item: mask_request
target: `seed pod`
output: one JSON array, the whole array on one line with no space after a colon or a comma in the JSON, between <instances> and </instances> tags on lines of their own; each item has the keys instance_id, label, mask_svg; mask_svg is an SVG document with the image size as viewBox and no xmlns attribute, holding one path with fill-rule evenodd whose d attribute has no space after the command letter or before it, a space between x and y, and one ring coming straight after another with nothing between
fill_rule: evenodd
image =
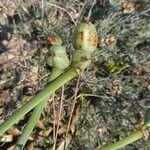
<instances>
[{"instance_id":1,"label":"seed pod","mask_svg":"<svg viewBox=\"0 0 150 150\"><path fill-rule=\"evenodd\" d=\"M83 69L87 68L90 64L91 62L91 53L87 53L86 51L79 50L75 50L73 54L73 65L78 68Z\"/></svg>"},{"instance_id":2,"label":"seed pod","mask_svg":"<svg viewBox=\"0 0 150 150\"><path fill-rule=\"evenodd\" d=\"M62 41L60 37L56 36L48 36L47 40L49 45L61 45L62 43Z\"/></svg>"},{"instance_id":3,"label":"seed pod","mask_svg":"<svg viewBox=\"0 0 150 150\"><path fill-rule=\"evenodd\" d=\"M69 63L70 65L69 60L67 56L65 47L57 45L53 45L55 46L51 46L49 50L46 54L46 61L49 66L52 66L59 69L66 69L69 65Z\"/></svg>"},{"instance_id":4,"label":"seed pod","mask_svg":"<svg viewBox=\"0 0 150 150\"><path fill-rule=\"evenodd\" d=\"M94 53L92 52L96 49L98 41L96 29L94 25L91 22L85 21L83 22L76 27L73 37L73 44L75 49L78 49L89 52L90 53Z\"/></svg>"}]
</instances>

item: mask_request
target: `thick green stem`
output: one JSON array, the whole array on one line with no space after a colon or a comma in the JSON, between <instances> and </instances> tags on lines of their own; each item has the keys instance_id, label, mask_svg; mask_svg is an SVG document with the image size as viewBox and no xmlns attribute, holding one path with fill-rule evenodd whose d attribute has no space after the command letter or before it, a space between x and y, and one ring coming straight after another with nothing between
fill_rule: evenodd
<instances>
[{"instance_id":1,"label":"thick green stem","mask_svg":"<svg viewBox=\"0 0 150 150\"><path fill-rule=\"evenodd\" d=\"M109 144L101 148L97 149L98 150L116 150L125 146L141 138L142 136L143 138L143 131L140 129L136 131L131 134L127 137L121 140L111 144Z\"/></svg>"},{"instance_id":2,"label":"thick green stem","mask_svg":"<svg viewBox=\"0 0 150 150\"><path fill-rule=\"evenodd\" d=\"M22 150L28 139L34 128L36 124L39 119L44 107L46 106L48 98L46 98L46 99L36 106L33 111L31 116L28 121L26 126L25 127L22 133L22 134L17 142L17 143L14 150Z\"/></svg>"},{"instance_id":3,"label":"thick green stem","mask_svg":"<svg viewBox=\"0 0 150 150\"><path fill-rule=\"evenodd\" d=\"M22 150L28 139L34 128L36 124L39 119L42 112L47 103L48 98L49 100L49 95L47 98L35 107L31 115L31 116L28 121L24 129L23 130L21 135L18 141L17 142L14 150ZM58 69L54 67L53 67L52 71L49 77L48 78L48 82L50 82L58 77L63 71L63 70Z\"/></svg>"},{"instance_id":4,"label":"thick green stem","mask_svg":"<svg viewBox=\"0 0 150 150\"><path fill-rule=\"evenodd\" d=\"M43 105L45 100L46 101L47 101L47 97L54 92L63 85L67 82L71 80L73 78L77 76L77 74L74 68L70 68L67 70L61 75L56 79L50 83L40 92L36 95L30 100L27 102L11 116L3 122L0 126L0 136L4 133L14 124L22 118L24 117L24 115L34 108L36 106L43 101Z\"/></svg>"},{"instance_id":5,"label":"thick green stem","mask_svg":"<svg viewBox=\"0 0 150 150\"><path fill-rule=\"evenodd\" d=\"M53 67L52 71L49 77L48 78L48 82L50 82L57 78L61 73L62 75L63 70L61 69L60 69Z\"/></svg>"}]
</instances>

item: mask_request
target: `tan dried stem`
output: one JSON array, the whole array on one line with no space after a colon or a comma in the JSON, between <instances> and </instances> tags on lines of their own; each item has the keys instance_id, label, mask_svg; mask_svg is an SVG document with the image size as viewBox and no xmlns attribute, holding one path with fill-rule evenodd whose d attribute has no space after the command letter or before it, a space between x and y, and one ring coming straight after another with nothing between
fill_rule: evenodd
<instances>
[{"instance_id":1,"label":"tan dried stem","mask_svg":"<svg viewBox=\"0 0 150 150\"><path fill-rule=\"evenodd\" d=\"M52 98L53 114L53 118L54 116L53 121L53 140L55 144L56 134L55 125L56 125L55 121L56 119L55 120L56 116L55 101L55 93L53 93ZM55 146L57 145L54 145L53 148L53 150L55 150Z\"/></svg>"},{"instance_id":2,"label":"tan dried stem","mask_svg":"<svg viewBox=\"0 0 150 150\"><path fill-rule=\"evenodd\" d=\"M68 134L70 127L73 114L73 113L75 106L77 98L77 94L79 89L80 75L77 80L77 84L76 85L74 97L72 105L71 114L70 115L68 124L65 138L65 144L68 136ZM65 150L65 146L66 146L64 143L64 148Z\"/></svg>"},{"instance_id":3,"label":"tan dried stem","mask_svg":"<svg viewBox=\"0 0 150 150\"><path fill-rule=\"evenodd\" d=\"M55 4L47 2L48 5L55 7L67 13L71 20L74 24L76 27L76 22L75 21L72 17L72 15L68 12L69 11L64 8Z\"/></svg>"},{"instance_id":4,"label":"tan dried stem","mask_svg":"<svg viewBox=\"0 0 150 150\"><path fill-rule=\"evenodd\" d=\"M56 132L55 136L54 147L56 147L56 145L58 133L60 123L62 111L63 104L64 94L64 86L62 86L62 91L61 96L60 107L58 116L57 125Z\"/></svg>"}]
</instances>

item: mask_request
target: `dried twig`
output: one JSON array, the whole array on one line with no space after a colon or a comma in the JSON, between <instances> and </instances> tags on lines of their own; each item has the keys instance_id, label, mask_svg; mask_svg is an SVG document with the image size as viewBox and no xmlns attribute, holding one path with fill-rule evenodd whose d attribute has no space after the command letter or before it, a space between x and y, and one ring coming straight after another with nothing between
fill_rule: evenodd
<instances>
[{"instance_id":1,"label":"dried twig","mask_svg":"<svg viewBox=\"0 0 150 150\"><path fill-rule=\"evenodd\" d=\"M56 133L55 136L54 147L56 147L57 138L58 134L59 126L61 118L62 109L63 105L64 93L64 87L63 85L62 90L61 97L60 106L58 118L57 123Z\"/></svg>"},{"instance_id":2,"label":"dried twig","mask_svg":"<svg viewBox=\"0 0 150 150\"><path fill-rule=\"evenodd\" d=\"M75 21L72 17L70 13L68 12L69 11L64 8L55 4L47 2L48 5L55 7L67 13L71 20L74 24L76 27L76 22Z\"/></svg>"},{"instance_id":3,"label":"dried twig","mask_svg":"<svg viewBox=\"0 0 150 150\"><path fill-rule=\"evenodd\" d=\"M74 100L73 100L71 112L68 124L65 138L65 142L66 142L68 135L68 134L70 127L73 114L73 113L75 106L77 98L77 94L79 89L78 87L79 87L80 76L79 75L77 82L74 96ZM65 144L64 147L65 149Z\"/></svg>"},{"instance_id":4,"label":"dried twig","mask_svg":"<svg viewBox=\"0 0 150 150\"><path fill-rule=\"evenodd\" d=\"M53 139L55 144L56 135L56 131L55 128L56 122L55 124L56 115L55 102L54 97L55 99L55 96L54 92L52 96L52 100L53 112L53 118L54 116L53 125ZM54 143L53 149L55 150L55 146L56 146Z\"/></svg>"}]
</instances>

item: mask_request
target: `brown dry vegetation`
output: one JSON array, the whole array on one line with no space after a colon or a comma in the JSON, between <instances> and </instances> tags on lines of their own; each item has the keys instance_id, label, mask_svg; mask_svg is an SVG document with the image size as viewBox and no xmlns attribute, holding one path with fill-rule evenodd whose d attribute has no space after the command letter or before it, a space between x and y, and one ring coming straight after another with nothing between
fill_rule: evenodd
<instances>
[{"instance_id":1,"label":"brown dry vegetation","mask_svg":"<svg viewBox=\"0 0 150 150\"><path fill-rule=\"evenodd\" d=\"M99 38L99 45L93 57L91 66L81 75L78 88L76 87L77 79L75 79L56 92L52 97L56 101L52 103L48 103L41 116L40 120L37 124L26 146L26 149L35 149L39 150L44 149L48 150L54 145L55 139L54 134L59 121L58 135L56 145L58 150L62 149L65 141L68 150L91 150L110 142L114 142L124 137L140 126L143 122L143 115L146 109L150 107L150 97L149 93L150 87L149 72L150 61L149 57L150 47L150 30L149 17L150 13L148 0L141 1L137 0L132 1L126 0L122 1L118 0L97 0L93 1L89 0L15 0L1 0L0 5L0 113L1 117L0 122L2 122L24 103L28 100L36 93L44 87L46 80L51 68L47 66L44 60L44 55L47 50L47 37L50 35L57 35L61 37L64 45L66 45L68 54L71 58L73 48L71 43L72 33L76 24L81 22L85 17L90 19L96 26ZM0 149L12 149L30 115L30 113L7 132L1 142ZM141 139L127 146L124 150L146 150L150 149L150 140ZM66 136L68 122L74 99L76 102L67 139ZM60 114L60 120L57 119Z\"/></svg>"}]
</instances>

